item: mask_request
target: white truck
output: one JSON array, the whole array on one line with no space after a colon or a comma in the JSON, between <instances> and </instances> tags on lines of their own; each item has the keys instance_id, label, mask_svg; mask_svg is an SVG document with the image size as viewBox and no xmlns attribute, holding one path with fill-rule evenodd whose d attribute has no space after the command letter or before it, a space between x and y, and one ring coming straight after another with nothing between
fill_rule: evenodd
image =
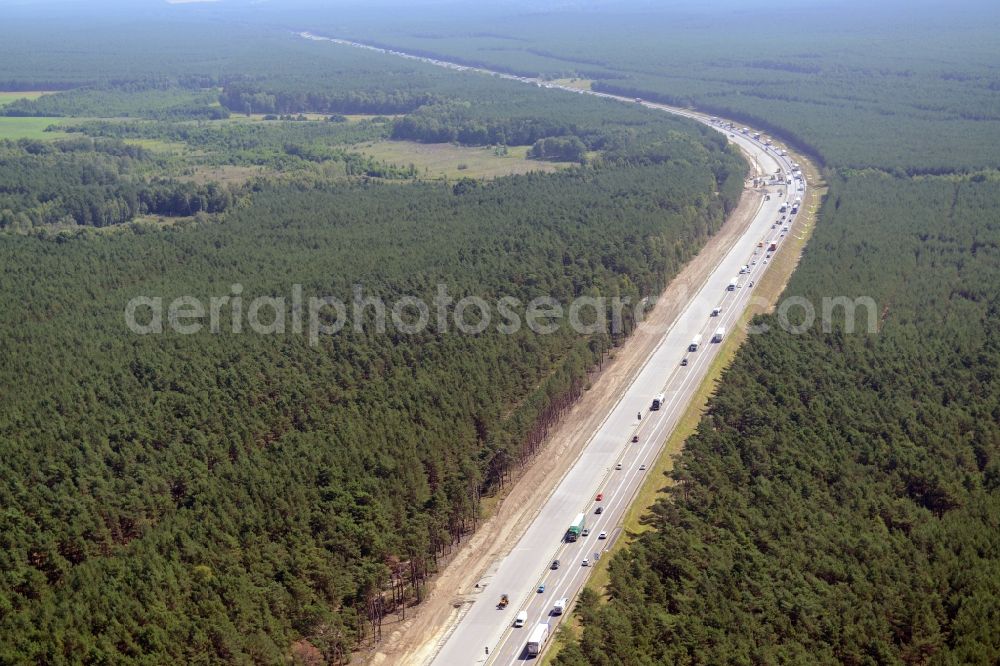
<instances>
[{"instance_id":1,"label":"white truck","mask_svg":"<svg viewBox=\"0 0 1000 666\"><path fill-rule=\"evenodd\" d=\"M530 634L526 644L526 651L529 656L535 656L539 655L549 634L549 625L546 623L538 623Z\"/></svg>"},{"instance_id":2,"label":"white truck","mask_svg":"<svg viewBox=\"0 0 1000 666\"><path fill-rule=\"evenodd\" d=\"M724 337L725 333L725 327L720 326L716 330L712 338L712 343L721 343Z\"/></svg>"},{"instance_id":3,"label":"white truck","mask_svg":"<svg viewBox=\"0 0 1000 666\"><path fill-rule=\"evenodd\" d=\"M738 282L736 278L732 278L734 279L731 279L727 287L727 291L735 291L737 286L737 282Z\"/></svg>"},{"instance_id":4,"label":"white truck","mask_svg":"<svg viewBox=\"0 0 1000 666\"><path fill-rule=\"evenodd\" d=\"M665 402L665 394L659 394L654 397L651 406L651 411L658 411L662 407Z\"/></svg>"},{"instance_id":5,"label":"white truck","mask_svg":"<svg viewBox=\"0 0 1000 666\"><path fill-rule=\"evenodd\" d=\"M702 334L698 334L693 337L691 342L688 347L688 352L696 352L701 344L702 338Z\"/></svg>"},{"instance_id":6,"label":"white truck","mask_svg":"<svg viewBox=\"0 0 1000 666\"><path fill-rule=\"evenodd\" d=\"M561 598L555 602L552 611L552 615L562 615L564 612L568 604L568 598Z\"/></svg>"}]
</instances>

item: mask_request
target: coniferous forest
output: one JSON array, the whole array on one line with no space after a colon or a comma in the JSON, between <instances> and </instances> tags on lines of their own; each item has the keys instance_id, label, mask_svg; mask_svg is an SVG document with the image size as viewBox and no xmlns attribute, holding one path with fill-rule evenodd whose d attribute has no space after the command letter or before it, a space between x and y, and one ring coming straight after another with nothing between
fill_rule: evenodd
<instances>
[{"instance_id":1,"label":"coniferous forest","mask_svg":"<svg viewBox=\"0 0 1000 666\"><path fill-rule=\"evenodd\" d=\"M654 297L718 228L741 194L747 167L712 130L645 109L299 38L295 31L311 30L461 62L697 108L766 129L814 159L829 187L815 230L783 297L871 297L877 310L859 309L853 330L840 309L793 334L769 314L737 353L644 521L651 527L615 553L606 586L579 596L574 629L558 634L556 664L994 664L1000 660L1000 232L995 6L980 1L941 11L919 4L871 8L847 1L787 11L721 2L718 8L663 9L457 8L344 9L333 19L314 8L262 5L232 21L224 6L119 11L110 22L68 7L42 24L29 6L8 9L0 35L0 663L287 663L297 644L323 663L339 664L380 639L382 618L408 613L441 563L482 520L484 499L503 491L536 454L546 434L636 322L581 335L563 321L551 332L447 334L436 321L418 332L379 331L368 316L313 344L305 334L218 330L140 336L129 331L122 313L135 296L289 298L297 290L350 303L355 289L390 302L406 295L498 298ZM518 176L431 178L412 162L373 157L370 145L385 142L504 153L517 147L538 171Z\"/></svg>"},{"instance_id":2,"label":"coniferous forest","mask_svg":"<svg viewBox=\"0 0 1000 666\"><path fill-rule=\"evenodd\" d=\"M573 107L540 91L494 92L496 109L434 115L439 123L481 122L508 132L511 146L557 135L587 146L587 163L551 173L430 183L404 165L375 165L353 148L360 141L388 138L409 116L356 119L188 120L141 110L151 98L147 84L134 86L136 116L120 113L130 89L119 82L106 107L78 109L105 99L75 89L15 106L16 114L62 108L66 138L9 140L1 146L0 202L8 232L0 238L3 271L0 427L3 561L0 591L0 661L44 663L280 663L295 642L305 639L330 663L346 662L353 650L378 638L380 618L420 599L428 575L481 518L481 498L499 491L535 453L545 429L587 385L588 375L634 325L630 309L621 329L582 336L563 322L553 334L500 334L495 325L476 335L458 335L432 327L414 334L378 329L368 320L312 345L306 335L203 330L196 335L129 333L122 313L133 297L231 296L237 284L247 303L256 296L290 297L293 288L350 302L355 286L390 303L404 295L432 299L441 284L456 300L465 296L570 299L583 294L639 300L658 291L719 227L741 192L746 167L718 137L689 123L596 101ZM432 95L469 109L461 88L430 69L406 64L417 103ZM191 168L247 166L262 167L261 176L236 184L193 181ZM325 57L385 71L385 99L394 97L392 61L323 47ZM180 220L164 226L129 223L149 213ZM489 90L492 80L470 76L472 89ZM523 108L516 122L504 110L515 103ZM337 113L358 110L331 100ZM521 136L515 125L537 128Z\"/></svg>"}]
</instances>

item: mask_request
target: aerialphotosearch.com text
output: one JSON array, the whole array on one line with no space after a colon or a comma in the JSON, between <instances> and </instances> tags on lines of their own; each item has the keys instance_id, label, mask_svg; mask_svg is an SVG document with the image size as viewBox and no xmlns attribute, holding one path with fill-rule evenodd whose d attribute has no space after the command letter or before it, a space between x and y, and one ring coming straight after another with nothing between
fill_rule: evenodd
<instances>
[{"instance_id":1,"label":"aerialphotosearch.com text","mask_svg":"<svg viewBox=\"0 0 1000 666\"><path fill-rule=\"evenodd\" d=\"M128 330L139 335L173 334L194 335L207 330L214 334L250 332L261 335L306 335L310 345L317 346L323 337L335 335L349 326L359 333L386 333L390 327L399 334L414 335L431 329L436 333L482 334L492 326L501 334L516 334L524 327L539 335L553 334L566 324L576 333L587 335L605 331L619 335L628 321L638 323L643 320L648 299L580 296L565 304L550 296L540 296L526 301L509 295L490 300L477 296L452 297L445 284L439 284L433 297L402 296L391 300L367 293L362 285L354 285L351 298L305 295L301 284L292 285L289 296L262 295L251 298L244 294L243 284L232 284L227 294L202 298L188 295L167 299L161 296L138 296L128 301L123 314ZM877 333L877 308L873 298L823 297L818 308L806 298L787 297L774 309L778 326L795 334L807 331L819 320L824 331L831 330L834 319L843 322L844 332L853 333L861 322L866 333ZM758 322L747 328L752 335L766 332L771 326ZM748 305L768 305L763 300L752 296Z\"/></svg>"}]
</instances>

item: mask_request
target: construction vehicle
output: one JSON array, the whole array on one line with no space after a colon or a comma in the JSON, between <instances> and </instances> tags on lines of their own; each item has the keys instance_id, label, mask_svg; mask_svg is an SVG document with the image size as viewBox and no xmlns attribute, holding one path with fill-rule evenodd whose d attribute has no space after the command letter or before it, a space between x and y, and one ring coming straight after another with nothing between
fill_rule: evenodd
<instances>
[{"instance_id":1,"label":"construction vehicle","mask_svg":"<svg viewBox=\"0 0 1000 666\"><path fill-rule=\"evenodd\" d=\"M506 594L502 594L499 602L496 607L501 610L505 609L509 603L509 596Z\"/></svg>"}]
</instances>

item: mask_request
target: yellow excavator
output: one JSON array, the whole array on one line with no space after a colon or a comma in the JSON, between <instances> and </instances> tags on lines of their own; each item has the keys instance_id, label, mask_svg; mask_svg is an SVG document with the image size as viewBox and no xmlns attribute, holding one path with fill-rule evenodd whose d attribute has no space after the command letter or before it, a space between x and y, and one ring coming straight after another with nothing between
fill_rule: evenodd
<instances>
[{"instance_id":1,"label":"yellow excavator","mask_svg":"<svg viewBox=\"0 0 1000 666\"><path fill-rule=\"evenodd\" d=\"M509 603L509 598L507 594L502 594L499 603L497 604L497 608L502 610L502 609L506 608Z\"/></svg>"}]
</instances>

